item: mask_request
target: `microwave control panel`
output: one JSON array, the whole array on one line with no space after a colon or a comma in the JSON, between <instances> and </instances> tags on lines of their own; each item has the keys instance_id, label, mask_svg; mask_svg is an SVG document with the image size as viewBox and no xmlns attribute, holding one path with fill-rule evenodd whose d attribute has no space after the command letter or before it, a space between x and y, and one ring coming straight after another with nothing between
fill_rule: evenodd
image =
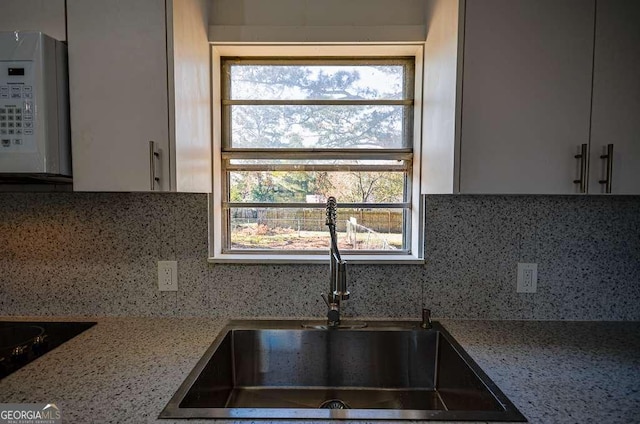
<instances>
[{"instance_id":1,"label":"microwave control panel","mask_svg":"<svg viewBox=\"0 0 640 424\"><path fill-rule=\"evenodd\" d=\"M35 137L36 128L35 99L36 91L34 87L35 83L33 73L32 61L0 61L0 152L28 152L36 149Z\"/></svg>"},{"instance_id":2,"label":"microwave control panel","mask_svg":"<svg viewBox=\"0 0 640 424\"><path fill-rule=\"evenodd\" d=\"M0 178L5 176L9 178L24 177L62 181L71 177L71 153L69 119L67 49L65 44L40 32L26 31L0 31Z\"/></svg>"}]
</instances>

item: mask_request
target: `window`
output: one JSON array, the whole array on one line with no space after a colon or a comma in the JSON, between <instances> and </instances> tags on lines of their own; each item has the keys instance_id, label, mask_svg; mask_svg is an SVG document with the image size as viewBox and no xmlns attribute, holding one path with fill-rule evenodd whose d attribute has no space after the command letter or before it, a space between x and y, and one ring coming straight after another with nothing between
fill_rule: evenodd
<instances>
[{"instance_id":1,"label":"window","mask_svg":"<svg viewBox=\"0 0 640 424\"><path fill-rule=\"evenodd\" d=\"M341 251L351 260L369 258L416 258L420 256L418 181L415 150L418 144L414 110L416 63L415 56L374 57L304 56L254 56L244 57L220 55L214 66L219 66L219 131L214 183L217 193L213 197L214 257L241 261L245 258L280 258L287 263L295 256L325 260L330 239L325 222L325 204L328 196L336 197L338 204L338 240Z\"/></svg>"}]
</instances>

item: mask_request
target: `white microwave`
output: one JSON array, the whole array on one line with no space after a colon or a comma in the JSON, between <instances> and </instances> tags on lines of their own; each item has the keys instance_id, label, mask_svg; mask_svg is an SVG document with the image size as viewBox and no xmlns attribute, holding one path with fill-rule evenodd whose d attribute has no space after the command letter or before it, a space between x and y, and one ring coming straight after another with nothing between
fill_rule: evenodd
<instances>
[{"instance_id":1,"label":"white microwave","mask_svg":"<svg viewBox=\"0 0 640 424\"><path fill-rule=\"evenodd\" d=\"M0 33L0 177L23 177L65 180L71 177L71 157L69 119L67 49L65 44L39 32L14 31Z\"/></svg>"}]
</instances>

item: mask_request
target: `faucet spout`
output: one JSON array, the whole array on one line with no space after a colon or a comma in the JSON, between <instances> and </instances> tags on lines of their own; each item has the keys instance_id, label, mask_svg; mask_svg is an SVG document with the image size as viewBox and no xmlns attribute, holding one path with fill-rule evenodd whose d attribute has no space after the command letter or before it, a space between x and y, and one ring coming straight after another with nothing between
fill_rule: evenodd
<instances>
[{"instance_id":1,"label":"faucet spout","mask_svg":"<svg viewBox=\"0 0 640 424\"><path fill-rule=\"evenodd\" d=\"M326 225L328 226L331 240L330 255L330 284L327 302L328 306L327 318L329 327L337 327L340 323L340 304L341 300L348 300L350 294L347 288L347 279L346 262L341 257L338 246L336 233L337 211L337 203L335 197L329 197L327 201L326 210Z\"/></svg>"}]
</instances>

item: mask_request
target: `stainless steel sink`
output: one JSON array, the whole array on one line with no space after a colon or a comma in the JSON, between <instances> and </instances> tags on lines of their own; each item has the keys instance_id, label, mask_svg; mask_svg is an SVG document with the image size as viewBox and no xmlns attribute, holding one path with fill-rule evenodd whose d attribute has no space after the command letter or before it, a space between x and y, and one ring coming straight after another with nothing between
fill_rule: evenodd
<instances>
[{"instance_id":1,"label":"stainless steel sink","mask_svg":"<svg viewBox=\"0 0 640 424\"><path fill-rule=\"evenodd\" d=\"M376 419L526 421L515 407L437 321L429 331L412 322L371 323L365 328L337 329L316 329L302 321L232 321L213 343L161 413L159 418L332 419Z\"/></svg>"}]
</instances>

